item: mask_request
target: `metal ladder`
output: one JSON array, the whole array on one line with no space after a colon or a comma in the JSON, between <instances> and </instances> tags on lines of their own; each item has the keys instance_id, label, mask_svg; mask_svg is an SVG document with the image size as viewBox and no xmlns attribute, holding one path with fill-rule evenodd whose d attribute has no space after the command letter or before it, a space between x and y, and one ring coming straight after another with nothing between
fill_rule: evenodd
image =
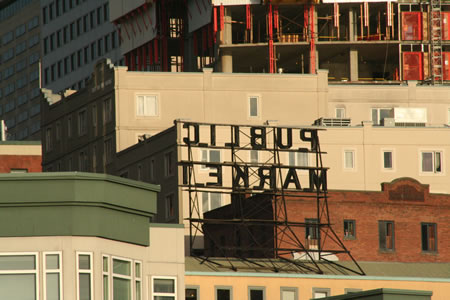
<instances>
[{"instance_id":1,"label":"metal ladder","mask_svg":"<svg viewBox=\"0 0 450 300\"><path fill-rule=\"evenodd\" d=\"M443 70L442 47L442 31L441 8L441 0L430 0L431 8L431 36L430 40L431 44L431 49L432 84L443 84Z\"/></svg>"}]
</instances>

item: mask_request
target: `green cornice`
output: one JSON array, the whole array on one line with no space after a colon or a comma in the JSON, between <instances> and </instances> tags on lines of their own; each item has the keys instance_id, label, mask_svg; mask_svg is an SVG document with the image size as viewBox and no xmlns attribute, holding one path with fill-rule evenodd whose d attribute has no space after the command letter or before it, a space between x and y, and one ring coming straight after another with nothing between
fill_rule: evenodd
<instances>
[{"instance_id":1,"label":"green cornice","mask_svg":"<svg viewBox=\"0 0 450 300\"><path fill-rule=\"evenodd\" d=\"M149 245L149 220L157 211L156 202L157 193L160 189L159 186L108 175L73 172L58 173L0 174L0 237L27 236L95 236L137 244L142 245Z\"/></svg>"}]
</instances>

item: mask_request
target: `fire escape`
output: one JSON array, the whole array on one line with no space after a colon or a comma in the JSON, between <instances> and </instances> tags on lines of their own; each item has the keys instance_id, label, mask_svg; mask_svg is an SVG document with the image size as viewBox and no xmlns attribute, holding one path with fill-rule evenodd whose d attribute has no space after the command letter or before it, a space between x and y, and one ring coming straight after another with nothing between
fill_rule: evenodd
<instances>
[{"instance_id":1,"label":"fire escape","mask_svg":"<svg viewBox=\"0 0 450 300\"><path fill-rule=\"evenodd\" d=\"M442 47L442 37L441 6L441 0L431 0L431 58L432 76L432 80L433 84L443 84L443 70Z\"/></svg>"}]
</instances>

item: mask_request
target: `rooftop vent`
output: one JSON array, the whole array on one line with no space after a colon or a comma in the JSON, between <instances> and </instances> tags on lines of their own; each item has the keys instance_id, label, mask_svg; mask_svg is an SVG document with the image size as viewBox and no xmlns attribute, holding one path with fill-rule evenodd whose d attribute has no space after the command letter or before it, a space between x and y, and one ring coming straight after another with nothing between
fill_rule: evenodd
<instances>
[{"instance_id":1,"label":"rooftop vent","mask_svg":"<svg viewBox=\"0 0 450 300\"><path fill-rule=\"evenodd\" d=\"M351 125L351 119L349 118L319 118L321 119L317 119L314 123L314 125L318 126L337 127L347 127Z\"/></svg>"}]
</instances>

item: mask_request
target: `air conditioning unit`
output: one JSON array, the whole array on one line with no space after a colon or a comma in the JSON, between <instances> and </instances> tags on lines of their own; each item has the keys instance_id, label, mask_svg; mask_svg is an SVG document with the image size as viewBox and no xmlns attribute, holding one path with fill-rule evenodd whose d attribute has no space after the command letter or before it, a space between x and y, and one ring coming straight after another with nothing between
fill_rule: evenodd
<instances>
[{"instance_id":1,"label":"air conditioning unit","mask_svg":"<svg viewBox=\"0 0 450 300\"><path fill-rule=\"evenodd\" d=\"M396 123L395 124L395 119L393 118L385 118L381 120L381 125L387 127L395 127Z\"/></svg>"},{"instance_id":2,"label":"air conditioning unit","mask_svg":"<svg viewBox=\"0 0 450 300\"><path fill-rule=\"evenodd\" d=\"M314 122L314 125L318 126L337 127L346 127L351 126L351 119L349 118L320 118Z\"/></svg>"}]
</instances>

